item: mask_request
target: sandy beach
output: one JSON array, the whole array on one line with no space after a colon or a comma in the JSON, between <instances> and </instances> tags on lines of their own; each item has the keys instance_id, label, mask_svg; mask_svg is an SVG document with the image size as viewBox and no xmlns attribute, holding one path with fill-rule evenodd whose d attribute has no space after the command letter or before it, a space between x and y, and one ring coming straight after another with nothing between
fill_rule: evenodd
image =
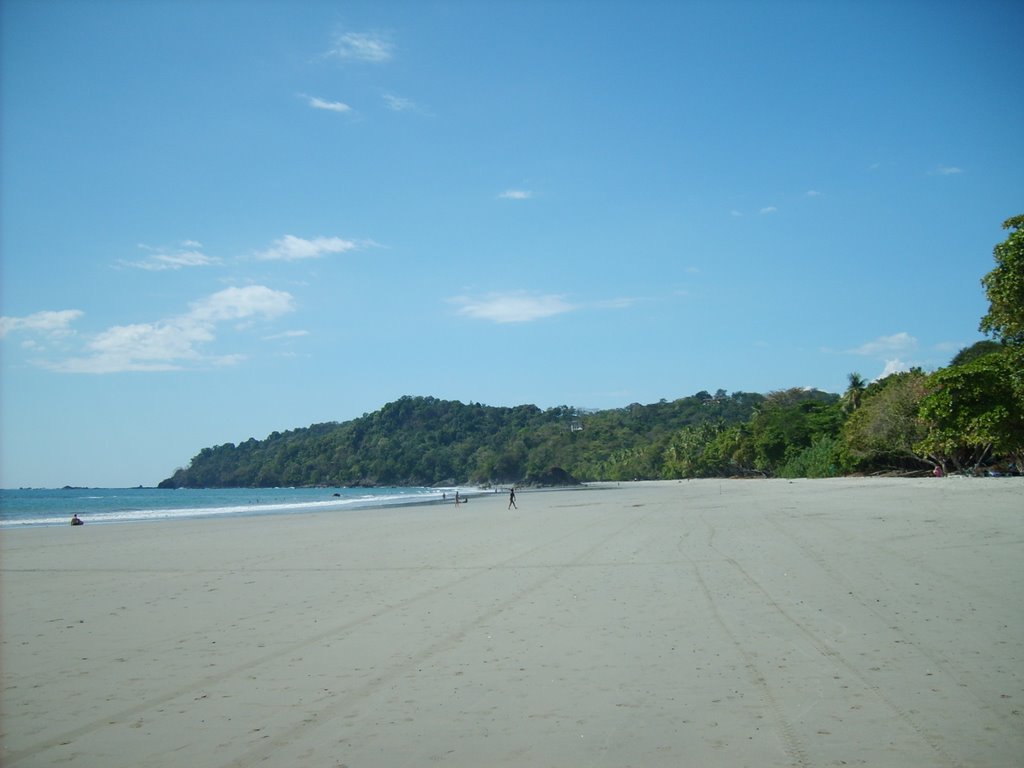
<instances>
[{"instance_id":1,"label":"sandy beach","mask_svg":"<svg viewBox=\"0 0 1024 768\"><path fill-rule=\"evenodd\" d=\"M950 479L716 480L601 485L580 490L520 492L511 512L505 494L475 498L468 504L291 516L17 530L1 535L0 762L5 768L65 765L102 767L449 766L1019 766L1024 765L1024 478Z\"/></svg>"}]
</instances>

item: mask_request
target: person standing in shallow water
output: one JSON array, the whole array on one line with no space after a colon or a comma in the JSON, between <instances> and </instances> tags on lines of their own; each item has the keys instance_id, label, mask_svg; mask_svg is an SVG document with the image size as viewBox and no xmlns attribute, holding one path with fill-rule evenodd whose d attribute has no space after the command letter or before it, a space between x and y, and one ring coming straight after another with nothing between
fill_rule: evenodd
<instances>
[{"instance_id":1,"label":"person standing in shallow water","mask_svg":"<svg viewBox=\"0 0 1024 768\"><path fill-rule=\"evenodd\" d=\"M514 487L510 489L509 500L509 504L508 509L514 508L518 509L516 504L515 491Z\"/></svg>"}]
</instances>

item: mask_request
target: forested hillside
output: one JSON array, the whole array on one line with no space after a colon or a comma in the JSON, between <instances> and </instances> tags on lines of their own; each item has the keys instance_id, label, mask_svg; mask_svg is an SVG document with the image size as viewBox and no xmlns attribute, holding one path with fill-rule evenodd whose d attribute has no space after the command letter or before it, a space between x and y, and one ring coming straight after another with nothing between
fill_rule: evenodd
<instances>
[{"instance_id":1,"label":"forested hillside","mask_svg":"<svg viewBox=\"0 0 1024 768\"><path fill-rule=\"evenodd\" d=\"M324 424L202 450L187 467L161 483L161 487L233 487L546 483L571 477L581 481L729 476L756 473L768 476L819 477L872 472L1019 472L1024 464L1024 215L1006 220L1007 239L994 248L996 267L981 279L991 305L979 328L990 337L959 352L948 365L928 374L918 367L871 382L852 372L844 396L797 388L767 394L703 392L676 400L603 411L580 411L566 406L544 410L531 405L504 408L408 396L349 422Z\"/></svg>"},{"instance_id":2,"label":"forested hillside","mask_svg":"<svg viewBox=\"0 0 1024 768\"><path fill-rule=\"evenodd\" d=\"M260 487L318 485L428 485L470 483L542 482L553 468L563 470L578 479L649 477L657 473L654 459L683 427L741 424L764 398L757 394L719 392L717 396L704 392L691 397L648 405L635 404L622 409L583 412L566 406L542 410L535 406L499 407L440 400L432 397L404 397L371 414L347 422L321 424L233 444L203 449L185 469L180 469L160 487Z\"/></svg>"}]
</instances>

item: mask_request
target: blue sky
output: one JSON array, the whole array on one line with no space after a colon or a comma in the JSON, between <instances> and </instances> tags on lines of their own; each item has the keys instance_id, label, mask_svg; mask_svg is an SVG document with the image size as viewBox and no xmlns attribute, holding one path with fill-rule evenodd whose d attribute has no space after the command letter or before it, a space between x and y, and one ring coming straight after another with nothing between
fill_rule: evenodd
<instances>
[{"instance_id":1,"label":"blue sky","mask_svg":"<svg viewBox=\"0 0 1024 768\"><path fill-rule=\"evenodd\" d=\"M871 379L908 366L939 367L973 341L987 304L980 285L1007 217L1024 212L1024 102L1020 98L1024 6L1017 2L173 2L5 2L2 6L0 182L2 486L154 485L207 446L363 415L407 393L491 404L611 408L723 389L762 392L803 385L840 393L851 370Z\"/></svg>"}]
</instances>

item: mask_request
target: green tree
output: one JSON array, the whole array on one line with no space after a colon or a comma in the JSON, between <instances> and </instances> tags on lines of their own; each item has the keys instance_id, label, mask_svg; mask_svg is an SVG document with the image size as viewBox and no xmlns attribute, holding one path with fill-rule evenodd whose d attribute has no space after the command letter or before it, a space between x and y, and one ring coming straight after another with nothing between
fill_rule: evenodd
<instances>
[{"instance_id":1,"label":"green tree","mask_svg":"<svg viewBox=\"0 0 1024 768\"><path fill-rule=\"evenodd\" d=\"M777 474L786 463L821 437L835 437L838 433L842 418L839 397L815 390L794 388L771 393L766 398L760 410L749 421L750 440L753 450L755 468L768 474Z\"/></svg>"},{"instance_id":2,"label":"green tree","mask_svg":"<svg viewBox=\"0 0 1024 768\"><path fill-rule=\"evenodd\" d=\"M976 471L981 464L990 458L1002 456L1014 460L1019 466L1024 458L1024 346L1006 346L1002 350L988 354L969 363L941 369L930 376L928 381L929 393L922 401L920 414L929 427L927 436L915 447L945 469Z\"/></svg>"},{"instance_id":3,"label":"green tree","mask_svg":"<svg viewBox=\"0 0 1024 768\"><path fill-rule=\"evenodd\" d=\"M848 387L843 397L843 411L849 413L855 412L860 405L863 394L866 387L866 382L859 372L853 372L848 375Z\"/></svg>"},{"instance_id":4,"label":"green tree","mask_svg":"<svg viewBox=\"0 0 1024 768\"><path fill-rule=\"evenodd\" d=\"M1011 231L1006 240L993 248L996 267L981 279L990 303L989 311L981 319L980 327L981 331L1007 343L1018 344L1024 343L1024 215L1018 215L1006 220L1002 227Z\"/></svg>"},{"instance_id":5,"label":"green tree","mask_svg":"<svg viewBox=\"0 0 1024 768\"><path fill-rule=\"evenodd\" d=\"M702 422L697 424L685 426L669 440L663 455L663 477L668 479L706 477L720 474L722 470L721 463L707 450L723 429L720 422Z\"/></svg>"},{"instance_id":6,"label":"green tree","mask_svg":"<svg viewBox=\"0 0 1024 768\"><path fill-rule=\"evenodd\" d=\"M787 451L787 459L778 471L779 477L790 478L818 478L833 477L839 475L840 461L839 457L841 446L839 438L831 435L822 434L813 439L812 443L801 450L793 450Z\"/></svg>"},{"instance_id":7,"label":"green tree","mask_svg":"<svg viewBox=\"0 0 1024 768\"><path fill-rule=\"evenodd\" d=\"M919 416L920 405L928 391L927 376L918 367L910 371L893 374L867 387L860 407L847 419L842 428L842 438L847 469L862 471L886 469L913 469L926 467L926 459L914 448L927 434L926 424Z\"/></svg>"},{"instance_id":8,"label":"green tree","mask_svg":"<svg viewBox=\"0 0 1024 768\"><path fill-rule=\"evenodd\" d=\"M998 351L1001 347L1000 343L992 340L981 340L971 345L960 350L951 361L949 365L960 365L970 362L991 352Z\"/></svg>"},{"instance_id":9,"label":"green tree","mask_svg":"<svg viewBox=\"0 0 1024 768\"><path fill-rule=\"evenodd\" d=\"M724 476L749 474L756 471L754 467L755 461L754 449L749 422L742 424L735 424L720 431L718 435L708 444L705 450L705 458L709 465L717 467L717 474Z\"/></svg>"}]
</instances>

